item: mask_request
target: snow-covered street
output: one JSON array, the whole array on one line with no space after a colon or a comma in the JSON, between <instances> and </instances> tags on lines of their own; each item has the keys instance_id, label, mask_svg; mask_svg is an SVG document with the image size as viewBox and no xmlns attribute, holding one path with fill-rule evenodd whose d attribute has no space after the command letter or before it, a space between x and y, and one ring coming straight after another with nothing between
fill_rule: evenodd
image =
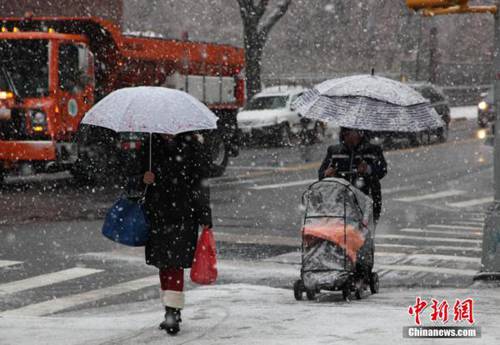
<instances>
[{"instance_id":1,"label":"snow-covered street","mask_svg":"<svg viewBox=\"0 0 500 345\"><path fill-rule=\"evenodd\" d=\"M183 313L183 330L177 337L166 339L165 332L157 329L162 317L160 303L156 300L110 306L47 317L13 316L0 319L0 337L5 344L28 345L34 344L41 345L126 344L199 344L242 345L261 344L306 345L339 343L346 344L423 344L433 343L430 339L402 339L403 326L414 326L414 320L407 312L408 307L414 304L417 296L426 299L448 300L452 303L457 299L474 298L476 325L482 329L481 338L466 340L470 344L494 344L500 342L500 330L497 307L500 302L500 289L476 286L465 289L383 289L380 294L348 303L344 302L339 294L329 293L322 294L317 301L295 301L291 290L246 284L228 284L196 288L187 292L188 303ZM438 344L457 344L457 339L440 339ZM431 323L427 311L422 317L427 325L438 325L441 323ZM462 323L452 323L456 325L467 325Z\"/></svg>"}]
</instances>

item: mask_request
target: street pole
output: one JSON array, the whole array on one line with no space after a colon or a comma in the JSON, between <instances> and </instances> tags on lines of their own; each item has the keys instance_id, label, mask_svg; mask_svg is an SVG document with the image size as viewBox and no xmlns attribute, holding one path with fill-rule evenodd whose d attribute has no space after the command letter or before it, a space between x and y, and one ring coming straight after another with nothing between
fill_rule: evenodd
<instances>
[{"instance_id":1,"label":"street pole","mask_svg":"<svg viewBox=\"0 0 500 345\"><path fill-rule=\"evenodd\" d=\"M494 36L493 73L494 78L493 82L494 102L495 106L494 143L494 203L489 208L484 227L483 236L481 270L474 278L474 280L500 280L500 0L496 0L497 11L494 16L495 20Z\"/></svg>"}]
</instances>

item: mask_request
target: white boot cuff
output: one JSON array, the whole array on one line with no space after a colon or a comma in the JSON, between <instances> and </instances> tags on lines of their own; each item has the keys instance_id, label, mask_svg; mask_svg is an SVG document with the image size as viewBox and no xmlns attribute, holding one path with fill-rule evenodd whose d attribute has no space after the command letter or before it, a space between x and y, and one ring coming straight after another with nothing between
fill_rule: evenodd
<instances>
[{"instance_id":1,"label":"white boot cuff","mask_svg":"<svg viewBox=\"0 0 500 345\"><path fill-rule=\"evenodd\" d=\"M160 297L164 306L181 309L184 308L185 299L184 294L184 293L180 291L166 290L160 290Z\"/></svg>"}]
</instances>

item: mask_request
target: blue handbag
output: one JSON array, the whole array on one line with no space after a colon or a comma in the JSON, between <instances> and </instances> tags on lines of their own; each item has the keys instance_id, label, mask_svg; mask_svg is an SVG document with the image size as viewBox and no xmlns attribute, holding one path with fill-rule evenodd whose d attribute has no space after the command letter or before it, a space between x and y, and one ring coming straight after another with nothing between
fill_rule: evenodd
<instances>
[{"instance_id":1,"label":"blue handbag","mask_svg":"<svg viewBox=\"0 0 500 345\"><path fill-rule=\"evenodd\" d=\"M131 198L123 196L119 199L118 199L107 213L102 229L102 234L106 237L115 242L129 246L144 246L148 239L150 226L145 213L143 199Z\"/></svg>"}]
</instances>

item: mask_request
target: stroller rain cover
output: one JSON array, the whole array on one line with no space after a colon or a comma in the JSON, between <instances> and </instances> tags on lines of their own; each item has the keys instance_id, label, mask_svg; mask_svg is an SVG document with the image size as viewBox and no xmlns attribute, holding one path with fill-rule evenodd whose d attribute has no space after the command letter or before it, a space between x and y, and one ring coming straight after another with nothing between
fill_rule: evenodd
<instances>
[{"instance_id":1,"label":"stroller rain cover","mask_svg":"<svg viewBox=\"0 0 500 345\"><path fill-rule=\"evenodd\" d=\"M319 286L334 286L342 283L342 277L346 277L349 272L354 272L358 267L373 268L373 242L374 228L372 199L343 179L327 178L311 185L305 193L303 200L306 208L305 212L303 232L303 246L302 275L305 286L309 289L314 289Z\"/></svg>"}]
</instances>

